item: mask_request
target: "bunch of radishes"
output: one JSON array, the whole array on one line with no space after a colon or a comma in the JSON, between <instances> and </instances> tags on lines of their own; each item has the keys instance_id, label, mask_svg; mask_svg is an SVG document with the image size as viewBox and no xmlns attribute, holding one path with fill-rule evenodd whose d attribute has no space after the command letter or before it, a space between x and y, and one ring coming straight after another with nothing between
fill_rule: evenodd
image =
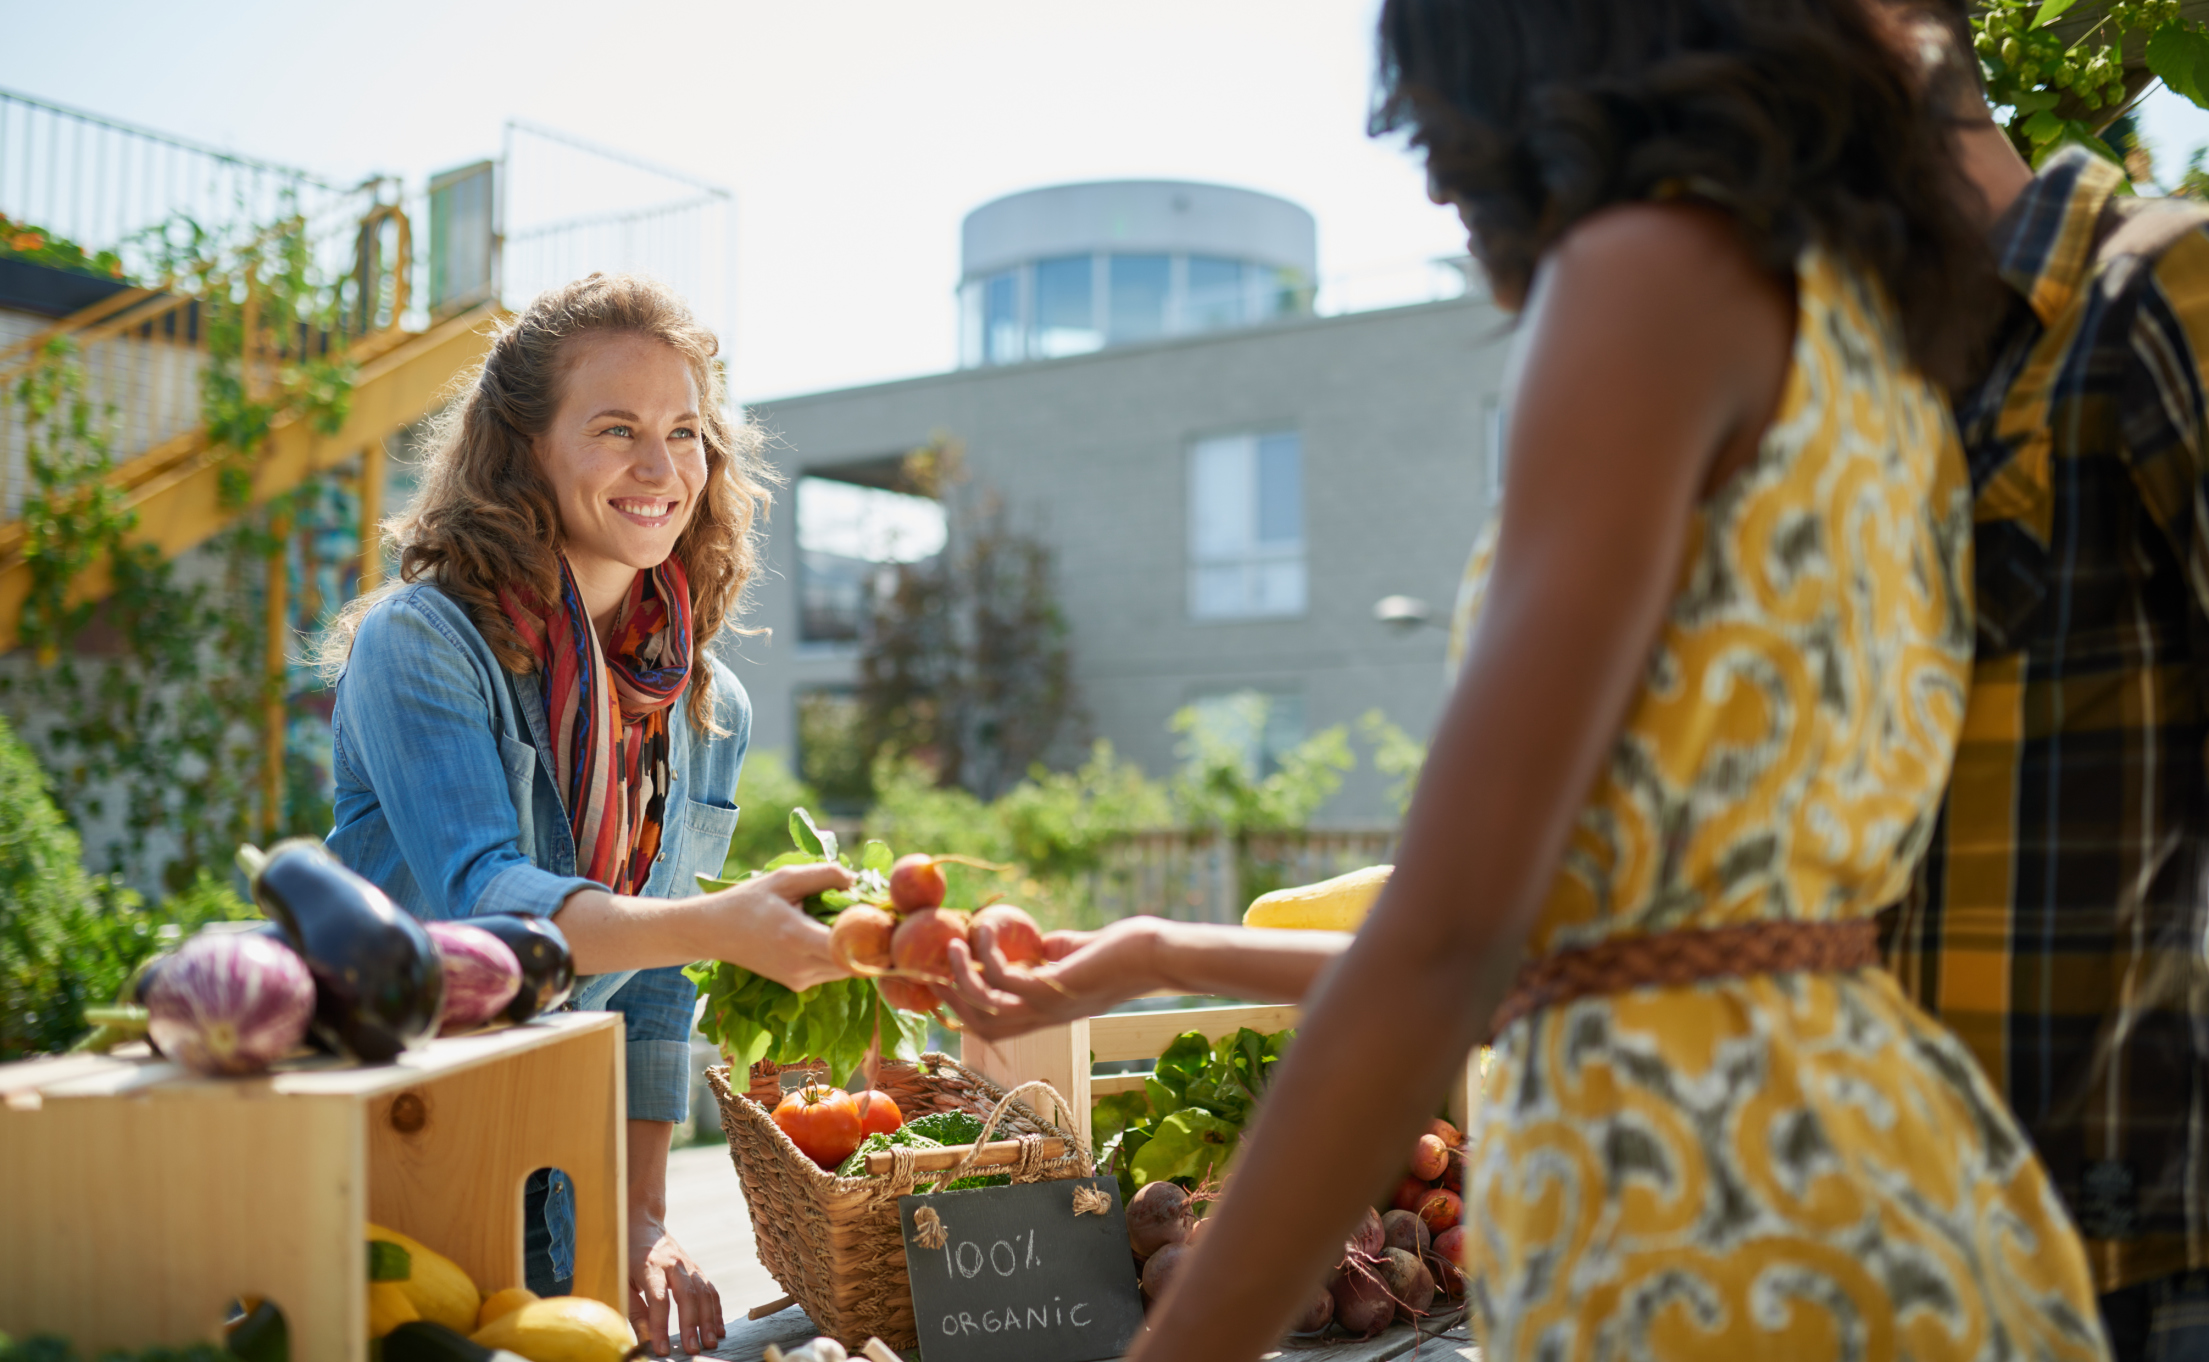
<instances>
[{"instance_id":1,"label":"bunch of radishes","mask_svg":"<svg viewBox=\"0 0 2209 1362\"><path fill-rule=\"evenodd\" d=\"M913 854L898 858L887 877L887 897L884 901L859 903L844 909L832 922L830 946L833 957L854 974L875 979L885 999L895 1007L916 1013L936 1010L940 1000L933 987L950 983L949 945L954 939L972 942L977 929L987 928L997 951L1011 964L1032 966L1045 961L1041 928L1020 907L996 902L972 914L942 906L948 887L941 865L947 862L966 863L966 857Z\"/></svg>"},{"instance_id":2,"label":"bunch of radishes","mask_svg":"<svg viewBox=\"0 0 2209 1362\"><path fill-rule=\"evenodd\" d=\"M1384 1214L1368 1209L1323 1288L1292 1327L1296 1335L1317 1335L1334 1326L1359 1337L1372 1337L1398 1318L1413 1322L1430 1313L1438 1295L1454 1300L1464 1294L1464 1280L1455 1255L1463 1234L1454 1223L1438 1236L1418 1214L1395 1208ZM1146 1301L1158 1301L1212 1222L1196 1217L1194 1200L1175 1183L1160 1180L1143 1186L1127 1204L1127 1225Z\"/></svg>"}]
</instances>

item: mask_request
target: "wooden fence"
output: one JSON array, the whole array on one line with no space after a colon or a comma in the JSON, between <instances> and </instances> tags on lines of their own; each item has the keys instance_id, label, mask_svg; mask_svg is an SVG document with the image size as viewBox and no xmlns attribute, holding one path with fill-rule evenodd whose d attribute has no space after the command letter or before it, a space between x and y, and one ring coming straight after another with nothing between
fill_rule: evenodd
<instances>
[{"instance_id":1,"label":"wooden fence","mask_svg":"<svg viewBox=\"0 0 2209 1362\"><path fill-rule=\"evenodd\" d=\"M1238 922L1251 899L1271 889L1323 880L1352 870L1390 860L1397 835L1390 829L1254 834L1240 840L1211 833L1164 831L1134 834L1108 849L1101 867L1055 889L1066 925L1091 927L1140 912L1186 921Z\"/></svg>"}]
</instances>

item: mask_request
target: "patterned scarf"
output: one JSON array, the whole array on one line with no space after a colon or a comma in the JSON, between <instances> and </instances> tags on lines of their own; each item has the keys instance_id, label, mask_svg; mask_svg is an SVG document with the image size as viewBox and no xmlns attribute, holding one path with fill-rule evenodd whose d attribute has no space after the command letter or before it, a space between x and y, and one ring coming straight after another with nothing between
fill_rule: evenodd
<instances>
[{"instance_id":1,"label":"patterned scarf","mask_svg":"<svg viewBox=\"0 0 2209 1362\"><path fill-rule=\"evenodd\" d=\"M639 572L609 631L611 647L602 647L563 555L560 604L549 608L526 586L501 589L500 604L537 661L552 736L556 773L576 844L576 873L606 884L617 894L640 893L659 852L669 786L669 716L689 677L692 647L690 601L684 569L672 556L656 569Z\"/></svg>"}]
</instances>

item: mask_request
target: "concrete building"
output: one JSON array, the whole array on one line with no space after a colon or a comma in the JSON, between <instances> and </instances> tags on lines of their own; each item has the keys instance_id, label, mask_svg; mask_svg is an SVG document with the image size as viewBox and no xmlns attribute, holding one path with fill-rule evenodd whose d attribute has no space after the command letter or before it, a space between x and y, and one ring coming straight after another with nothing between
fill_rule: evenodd
<instances>
[{"instance_id":1,"label":"concrete building","mask_svg":"<svg viewBox=\"0 0 2209 1362\"><path fill-rule=\"evenodd\" d=\"M727 650L755 703L754 745L796 753L800 699L852 686L872 559L916 558L940 545L890 491L857 492L884 504L871 522L846 493L891 487L900 456L942 434L963 442L970 486L1002 496L1015 526L1050 543L1089 729L1160 776L1177 760L1167 720L1179 708L1253 691L1271 701L1266 732L1252 735L1255 758L1377 708L1418 737L1427 735L1442 700L1443 625L1469 548L1492 503L1506 318L1479 297L1329 317L1311 312L1311 219L1282 200L1214 187L1142 183L1044 190L987 205L968 218L963 278L969 367L942 375L759 403L754 416L776 435L794 494L778 499L751 621L774 631ZM1322 818L1331 826L1380 823L1392 816L1383 781L1365 762ZM1228 319L1193 282L1224 279L1235 262L1240 311ZM1378 621L1377 601L1411 596L1431 607L1425 624ZM1129 279L1142 279L1158 306L1130 297Z\"/></svg>"}]
</instances>

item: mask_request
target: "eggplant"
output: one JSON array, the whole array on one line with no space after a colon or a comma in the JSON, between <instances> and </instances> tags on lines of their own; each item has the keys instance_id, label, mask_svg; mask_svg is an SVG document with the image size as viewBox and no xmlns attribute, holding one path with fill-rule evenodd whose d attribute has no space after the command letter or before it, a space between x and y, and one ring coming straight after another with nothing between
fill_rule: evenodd
<instances>
[{"instance_id":1,"label":"eggplant","mask_svg":"<svg viewBox=\"0 0 2209 1362\"><path fill-rule=\"evenodd\" d=\"M375 885L343 866L319 841L301 838L281 842L264 856L250 848L241 848L240 863L248 872L253 897L307 964L315 980L315 1012L311 1030L343 1054L366 1063L384 1063L434 1037L442 1017L444 990L442 967L435 944L421 923L399 908Z\"/></svg>"},{"instance_id":2,"label":"eggplant","mask_svg":"<svg viewBox=\"0 0 2209 1362\"><path fill-rule=\"evenodd\" d=\"M445 979L445 1008L439 1034L450 1035L472 1030L500 1016L520 988L521 974L516 954L503 941L467 921L432 922L426 926L439 951Z\"/></svg>"},{"instance_id":3,"label":"eggplant","mask_svg":"<svg viewBox=\"0 0 2209 1362\"><path fill-rule=\"evenodd\" d=\"M310 971L290 946L253 933L204 931L185 942L157 975L148 995L149 1028L161 1053L204 1075L242 1075L262 1072L297 1047L307 1030L317 994Z\"/></svg>"},{"instance_id":4,"label":"eggplant","mask_svg":"<svg viewBox=\"0 0 2209 1362\"><path fill-rule=\"evenodd\" d=\"M521 969L522 984L503 1012L508 1020L519 1023L562 1006L574 989L575 975L570 950L560 929L547 918L517 915L491 914L466 918L466 924L488 931L513 950Z\"/></svg>"}]
</instances>

